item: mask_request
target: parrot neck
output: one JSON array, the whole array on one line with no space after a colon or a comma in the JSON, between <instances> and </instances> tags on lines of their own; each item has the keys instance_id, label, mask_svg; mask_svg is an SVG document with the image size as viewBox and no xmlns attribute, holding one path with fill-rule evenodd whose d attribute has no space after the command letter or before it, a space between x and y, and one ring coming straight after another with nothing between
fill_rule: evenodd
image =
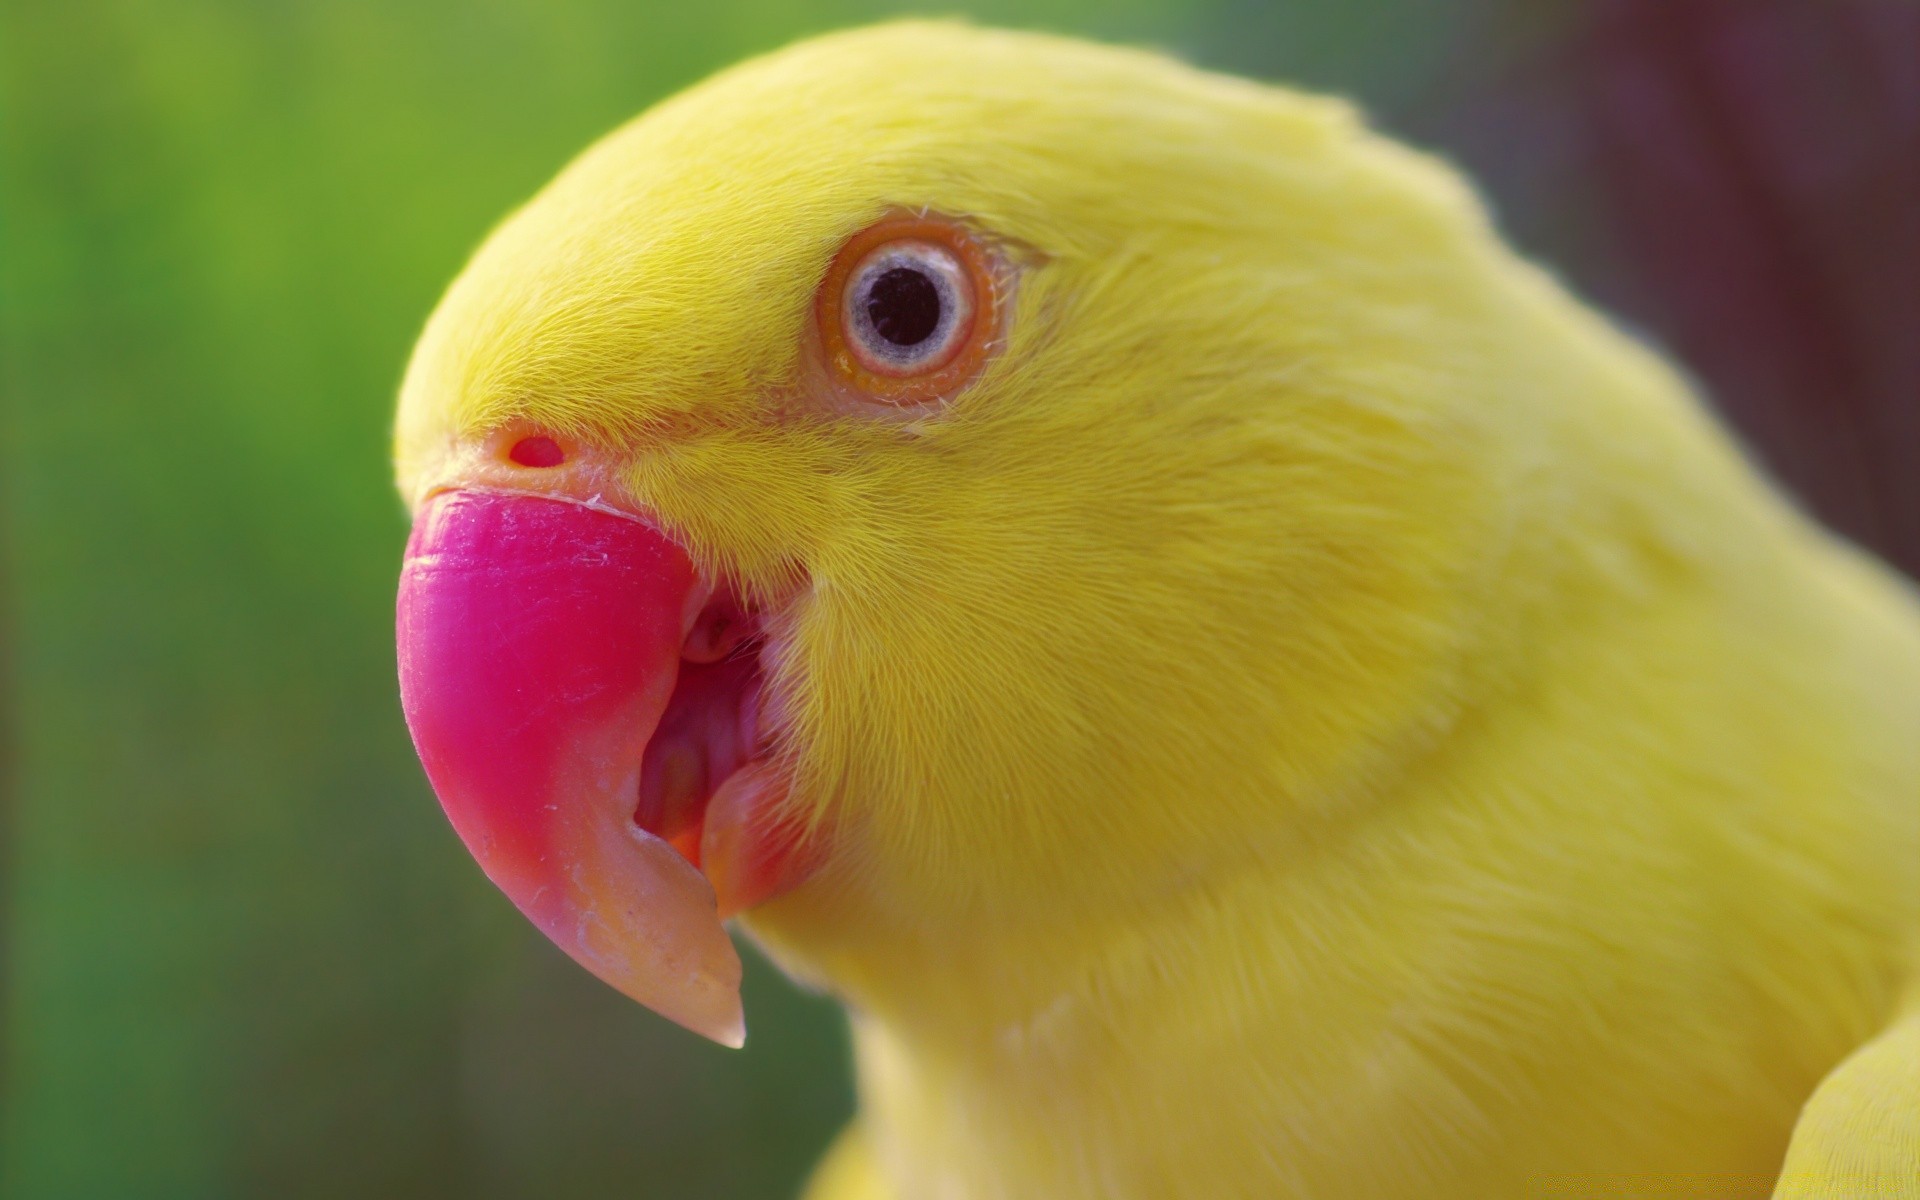
<instances>
[{"instance_id":1,"label":"parrot neck","mask_svg":"<svg viewBox=\"0 0 1920 1200\"><path fill-rule=\"evenodd\" d=\"M1915 763L1887 758L1918 689L1882 714L1865 643L1881 627L1838 615L1826 583L1804 576L1809 545L1792 531L1753 556L1751 577L1686 569L1641 575L1628 599L1602 590L1621 561L1598 561L1583 605L1540 603L1524 639L1555 652L1505 660L1502 684L1325 790L1317 819L1289 804L1091 906L1066 900L1022 919L1004 909L958 921L874 892L790 897L752 920L782 966L839 994L851 1010L866 1136L900 1194L1002 1195L1001 1180L1023 1180L1022 1194L1072 1197L1133 1193L1204 1194L1529 1195L1526 1172L1581 1169L1603 1179L1703 1168L1762 1183L1720 1194L1763 1196L1797 1105L1856 1028L1871 1028L1892 1005L1898 942L1878 929L1857 948L1804 934L1842 873L1863 914L1911 911L1910 834L1860 800L1896 772L1911 796ZM1726 776L1677 787L1670 763L1713 758ZM1836 787L1783 790L1769 770L1794 762ZM1645 1096L1739 1095L1722 1106L1646 1105ZM1757 1045L1780 1082L1756 1089L1745 1071ZM1496 1155L1463 1129L1520 1130ZM1572 1146L1559 1131L1617 1128L1626 1113L1640 1123ZM1812 644L1832 651L1788 666L1774 650ZM1919 681L1920 645L1907 640L1896 667ZM1869 851L1849 832L1870 826L1890 833ZM1766 986L1744 983L1765 946Z\"/></svg>"}]
</instances>

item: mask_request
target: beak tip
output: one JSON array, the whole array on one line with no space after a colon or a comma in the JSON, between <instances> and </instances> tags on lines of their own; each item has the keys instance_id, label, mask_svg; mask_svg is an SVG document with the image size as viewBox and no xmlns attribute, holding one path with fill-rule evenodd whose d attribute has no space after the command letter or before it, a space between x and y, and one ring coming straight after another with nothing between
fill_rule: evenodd
<instances>
[{"instance_id":1,"label":"beak tip","mask_svg":"<svg viewBox=\"0 0 1920 1200\"><path fill-rule=\"evenodd\" d=\"M725 990L726 1004L713 1013L707 1023L696 1031L719 1045L736 1050L743 1048L746 1038L746 1025L738 975Z\"/></svg>"}]
</instances>

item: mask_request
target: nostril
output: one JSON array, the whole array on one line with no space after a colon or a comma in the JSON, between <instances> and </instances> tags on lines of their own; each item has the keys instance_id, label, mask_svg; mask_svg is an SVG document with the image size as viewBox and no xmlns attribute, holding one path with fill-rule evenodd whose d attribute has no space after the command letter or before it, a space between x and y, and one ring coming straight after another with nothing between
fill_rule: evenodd
<instances>
[{"instance_id":1,"label":"nostril","mask_svg":"<svg viewBox=\"0 0 1920 1200\"><path fill-rule=\"evenodd\" d=\"M554 439L543 435L519 439L510 449L509 458L518 465L536 468L548 468L560 465L565 461L565 453Z\"/></svg>"}]
</instances>

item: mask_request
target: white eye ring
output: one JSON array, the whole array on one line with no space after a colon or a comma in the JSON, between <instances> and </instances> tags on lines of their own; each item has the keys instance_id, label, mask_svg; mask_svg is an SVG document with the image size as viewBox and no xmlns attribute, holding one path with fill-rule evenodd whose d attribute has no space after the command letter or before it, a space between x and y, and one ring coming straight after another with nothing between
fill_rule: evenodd
<instances>
[{"instance_id":1,"label":"white eye ring","mask_svg":"<svg viewBox=\"0 0 1920 1200\"><path fill-rule=\"evenodd\" d=\"M911 376L937 369L953 359L971 329L975 304L967 269L951 251L929 240L905 239L880 245L859 262L849 276L842 298L842 320L848 346L867 370L887 376Z\"/></svg>"}]
</instances>

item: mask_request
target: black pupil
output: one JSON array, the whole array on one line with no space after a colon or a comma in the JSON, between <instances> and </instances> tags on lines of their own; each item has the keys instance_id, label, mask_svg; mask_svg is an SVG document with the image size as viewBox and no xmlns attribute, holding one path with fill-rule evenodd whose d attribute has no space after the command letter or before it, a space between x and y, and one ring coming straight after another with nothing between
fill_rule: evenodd
<instances>
[{"instance_id":1,"label":"black pupil","mask_svg":"<svg viewBox=\"0 0 1920 1200\"><path fill-rule=\"evenodd\" d=\"M869 321L877 334L895 346L906 347L917 345L931 336L939 324L941 313L940 294L935 284L923 271L909 267L895 267L885 271L873 280L867 295L866 310Z\"/></svg>"}]
</instances>

